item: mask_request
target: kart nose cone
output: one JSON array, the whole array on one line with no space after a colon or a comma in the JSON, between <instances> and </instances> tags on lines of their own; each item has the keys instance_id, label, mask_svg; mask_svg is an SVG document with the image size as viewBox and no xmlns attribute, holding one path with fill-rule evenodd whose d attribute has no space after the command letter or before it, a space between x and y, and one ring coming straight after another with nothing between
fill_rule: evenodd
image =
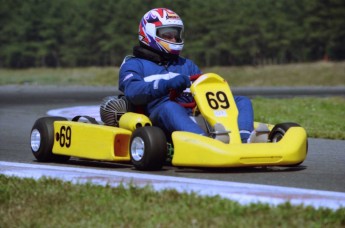
<instances>
[{"instance_id":1,"label":"kart nose cone","mask_svg":"<svg viewBox=\"0 0 345 228\"><path fill-rule=\"evenodd\" d=\"M140 161L142 158L144 154L144 147L145 149L144 141L139 137L137 137L133 139L131 146L131 152L132 158L136 161Z\"/></svg>"},{"instance_id":2,"label":"kart nose cone","mask_svg":"<svg viewBox=\"0 0 345 228\"><path fill-rule=\"evenodd\" d=\"M34 129L31 133L31 148L33 152L37 152L39 150L41 141L41 136L40 132L36 129Z\"/></svg>"}]
</instances>

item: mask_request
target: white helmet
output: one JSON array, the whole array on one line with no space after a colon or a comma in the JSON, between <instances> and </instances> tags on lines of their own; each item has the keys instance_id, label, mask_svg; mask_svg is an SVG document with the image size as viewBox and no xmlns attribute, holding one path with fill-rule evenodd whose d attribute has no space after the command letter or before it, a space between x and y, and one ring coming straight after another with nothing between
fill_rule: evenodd
<instances>
[{"instance_id":1,"label":"white helmet","mask_svg":"<svg viewBox=\"0 0 345 228\"><path fill-rule=\"evenodd\" d=\"M160 52L172 54L179 55L184 46L183 33L184 27L181 19L176 13L171 10L164 8L157 8L151 10L144 15L139 25L139 41L143 44L152 48Z\"/></svg>"}]
</instances>

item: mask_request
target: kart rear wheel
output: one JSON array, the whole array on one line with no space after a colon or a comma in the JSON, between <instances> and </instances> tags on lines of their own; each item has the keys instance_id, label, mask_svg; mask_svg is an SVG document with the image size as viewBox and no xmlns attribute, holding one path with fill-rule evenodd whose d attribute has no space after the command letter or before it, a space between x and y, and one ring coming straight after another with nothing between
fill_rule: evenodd
<instances>
[{"instance_id":1,"label":"kart rear wheel","mask_svg":"<svg viewBox=\"0 0 345 228\"><path fill-rule=\"evenodd\" d=\"M276 143L280 141L284 136L288 129L292 127L301 127L300 125L296 123L289 122L287 123L282 123L275 125L269 135L269 139L272 143ZM296 164L290 165L289 166L289 167L293 167L298 166L303 163L303 161ZM306 153L308 150L308 142L307 140L306 147Z\"/></svg>"},{"instance_id":2,"label":"kart rear wheel","mask_svg":"<svg viewBox=\"0 0 345 228\"><path fill-rule=\"evenodd\" d=\"M167 153L167 143L166 138L164 132L160 128L152 126L148 126L146 127L142 127L138 128L133 132L130 145L130 153L131 161L135 168L139 170L157 170L161 169L166 159Z\"/></svg>"},{"instance_id":3,"label":"kart rear wheel","mask_svg":"<svg viewBox=\"0 0 345 228\"><path fill-rule=\"evenodd\" d=\"M43 117L38 119L37 119L32 128L30 141L32 153L39 162L64 162L69 160L70 156L58 155L52 154L52 150L54 142L54 121L63 121L68 119L61 117Z\"/></svg>"}]
</instances>

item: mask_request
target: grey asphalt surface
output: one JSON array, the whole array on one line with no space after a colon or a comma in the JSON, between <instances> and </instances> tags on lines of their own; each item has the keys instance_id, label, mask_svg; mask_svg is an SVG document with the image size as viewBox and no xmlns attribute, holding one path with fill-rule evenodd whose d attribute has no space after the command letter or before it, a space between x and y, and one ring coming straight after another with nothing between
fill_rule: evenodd
<instances>
[{"instance_id":1,"label":"grey asphalt surface","mask_svg":"<svg viewBox=\"0 0 345 228\"><path fill-rule=\"evenodd\" d=\"M82 105L96 105L100 103L103 97L117 94L116 87L66 87L44 86L0 86L0 160L27 163L37 163L31 153L29 141L31 128L35 120L40 117L46 116L47 110ZM310 137L308 156L304 163L298 167L246 168L212 169L179 168L167 166L161 171L156 172L152 174L162 175L188 177L258 184L293 187L322 190L345 192L345 141L339 140L314 139ZM332 95L345 96L345 87L326 88L322 87L307 88L301 87L292 89L280 87L282 88L233 88L233 93L237 95L278 97L295 96L328 96ZM72 159L66 165L102 169L130 172L138 172L129 164L119 164ZM53 165L61 165L54 163L49 163Z\"/></svg>"}]
</instances>

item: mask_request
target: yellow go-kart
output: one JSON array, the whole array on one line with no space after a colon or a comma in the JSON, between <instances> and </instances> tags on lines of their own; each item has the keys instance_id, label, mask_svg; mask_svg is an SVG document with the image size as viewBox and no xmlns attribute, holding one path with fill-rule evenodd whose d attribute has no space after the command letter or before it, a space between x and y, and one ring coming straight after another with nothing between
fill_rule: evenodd
<instances>
[{"instance_id":1,"label":"yellow go-kart","mask_svg":"<svg viewBox=\"0 0 345 228\"><path fill-rule=\"evenodd\" d=\"M242 143L237 121L238 111L229 86L225 80L216 74L208 73L200 76L191 85L190 92L195 101L193 118L213 137L207 137L188 132L178 131L172 133L171 141L167 142L166 136L160 128L153 126L149 118L142 114L128 111L128 103L125 98L112 97L105 100L100 108L102 119L105 124L101 124L89 117L85 117L88 121L79 121L80 115L71 120L61 117L44 117L37 120L33 126L31 133L31 149L36 159L42 162L50 161L61 162L67 161L71 157L114 162L131 162L137 170L159 170L169 160L173 166L186 167L242 167L265 166L295 166L301 164L306 158L308 145L306 131L296 123L283 123L274 125L265 124L269 130L268 136L264 142L256 143ZM254 126L258 127L261 123L254 122Z\"/></svg>"}]
</instances>

